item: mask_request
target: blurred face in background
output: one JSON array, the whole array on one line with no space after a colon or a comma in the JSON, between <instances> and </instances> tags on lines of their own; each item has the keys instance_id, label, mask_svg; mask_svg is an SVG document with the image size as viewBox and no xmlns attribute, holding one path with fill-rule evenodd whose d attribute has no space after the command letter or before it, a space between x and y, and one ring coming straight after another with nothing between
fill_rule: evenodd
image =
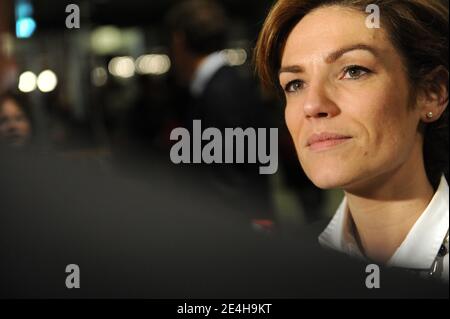
<instances>
[{"instance_id":1,"label":"blurred face in background","mask_svg":"<svg viewBox=\"0 0 450 319\"><path fill-rule=\"evenodd\" d=\"M15 146L21 146L27 143L31 136L31 124L28 117L24 112L17 104L14 100L10 99L5 99L0 106L0 142Z\"/></svg>"},{"instance_id":2,"label":"blurred face in background","mask_svg":"<svg viewBox=\"0 0 450 319\"><path fill-rule=\"evenodd\" d=\"M366 15L353 9L333 6L316 9L304 17L290 33L283 52L279 79L286 96L286 122L295 145L302 166L309 178L320 188L364 189L380 183L402 168L416 169L421 164L423 143L418 127L423 109L411 107L409 82L401 57L390 41L384 29L370 29L365 26Z\"/></svg>"}]
</instances>

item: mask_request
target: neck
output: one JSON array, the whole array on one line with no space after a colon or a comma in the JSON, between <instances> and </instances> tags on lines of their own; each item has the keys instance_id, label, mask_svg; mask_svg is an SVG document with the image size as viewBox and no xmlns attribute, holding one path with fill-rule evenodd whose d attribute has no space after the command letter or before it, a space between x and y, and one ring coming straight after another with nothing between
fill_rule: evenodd
<instances>
[{"instance_id":1,"label":"neck","mask_svg":"<svg viewBox=\"0 0 450 319\"><path fill-rule=\"evenodd\" d=\"M389 260L404 240L411 229L428 205L432 198L434 191L426 175L423 160L419 163L406 163L393 172L391 171L383 176L378 176L369 184L377 186L369 190L346 192L349 210L355 227L355 236L364 254L370 259L383 264Z\"/></svg>"}]
</instances>

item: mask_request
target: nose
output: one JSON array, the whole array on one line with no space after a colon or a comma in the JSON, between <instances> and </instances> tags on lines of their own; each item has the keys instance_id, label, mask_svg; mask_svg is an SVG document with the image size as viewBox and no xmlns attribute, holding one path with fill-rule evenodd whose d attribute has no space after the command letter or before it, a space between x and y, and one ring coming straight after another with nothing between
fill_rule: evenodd
<instances>
[{"instance_id":1,"label":"nose","mask_svg":"<svg viewBox=\"0 0 450 319\"><path fill-rule=\"evenodd\" d=\"M337 104L333 101L332 94L331 90L327 89L326 83L322 82L317 82L311 84L307 91L306 96L304 102L304 111L306 118L310 119L325 118L331 118L339 114L340 110Z\"/></svg>"}]
</instances>

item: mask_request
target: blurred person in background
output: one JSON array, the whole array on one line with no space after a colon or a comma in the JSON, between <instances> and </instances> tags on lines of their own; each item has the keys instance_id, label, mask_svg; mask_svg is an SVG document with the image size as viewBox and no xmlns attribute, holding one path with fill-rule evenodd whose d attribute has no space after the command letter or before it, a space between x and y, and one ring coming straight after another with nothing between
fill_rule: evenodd
<instances>
[{"instance_id":1,"label":"blurred person in background","mask_svg":"<svg viewBox=\"0 0 450 319\"><path fill-rule=\"evenodd\" d=\"M185 127L190 128L194 119L201 120L202 128L212 127L217 128L224 134L225 128L258 128L267 126L263 104L258 89L257 82L249 75L245 75L243 70L237 67L230 66L228 61L222 50L226 48L230 22L223 8L216 1L194 0L188 0L172 8L167 17L167 23L170 34L171 50L175 73L180 85L188 87L192 99L186 106L186 112ZM249 164L241 164L225 165L217 164L208 166L214 183L226 197L226 202L239 202L238 209L247 213L254 219L271 218L271 202L269 198L268 177L259 174L257 165ZM259 207L251 206L247 208L245 203L251 202L252 197Z\"/></svg>"},{"instance_id":2,"label":"blurred person in background","mask_svg":"<svg viewBox=\"0 0 450 319\"><path fill-rule=\"evenodd\" d=\"M18 94L11 92L6 92L0 96L0 144L13 146L16 147L22 147L30 144L32 137L32 125L31 116L26 102L24 98Z\"/></svg>"}]
</instances>

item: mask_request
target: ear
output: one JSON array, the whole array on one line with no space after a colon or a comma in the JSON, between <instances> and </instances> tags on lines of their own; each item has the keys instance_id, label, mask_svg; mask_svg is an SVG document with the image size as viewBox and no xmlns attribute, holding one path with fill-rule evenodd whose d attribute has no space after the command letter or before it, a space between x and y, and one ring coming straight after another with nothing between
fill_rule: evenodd
<instances>
[{"instance_id":1,"label":"ear","mask_svg":"<svg viewBox=\"0 0 450 319\"><path fill-rule=\"evenodd\" d=\"M439 66L429 73L421 86L418 100L421 114L421 118L424 123L431 123L438 120L444 112L447 107L449 100L449 71L443 66Z\"/></svg>"}]
</instances>

